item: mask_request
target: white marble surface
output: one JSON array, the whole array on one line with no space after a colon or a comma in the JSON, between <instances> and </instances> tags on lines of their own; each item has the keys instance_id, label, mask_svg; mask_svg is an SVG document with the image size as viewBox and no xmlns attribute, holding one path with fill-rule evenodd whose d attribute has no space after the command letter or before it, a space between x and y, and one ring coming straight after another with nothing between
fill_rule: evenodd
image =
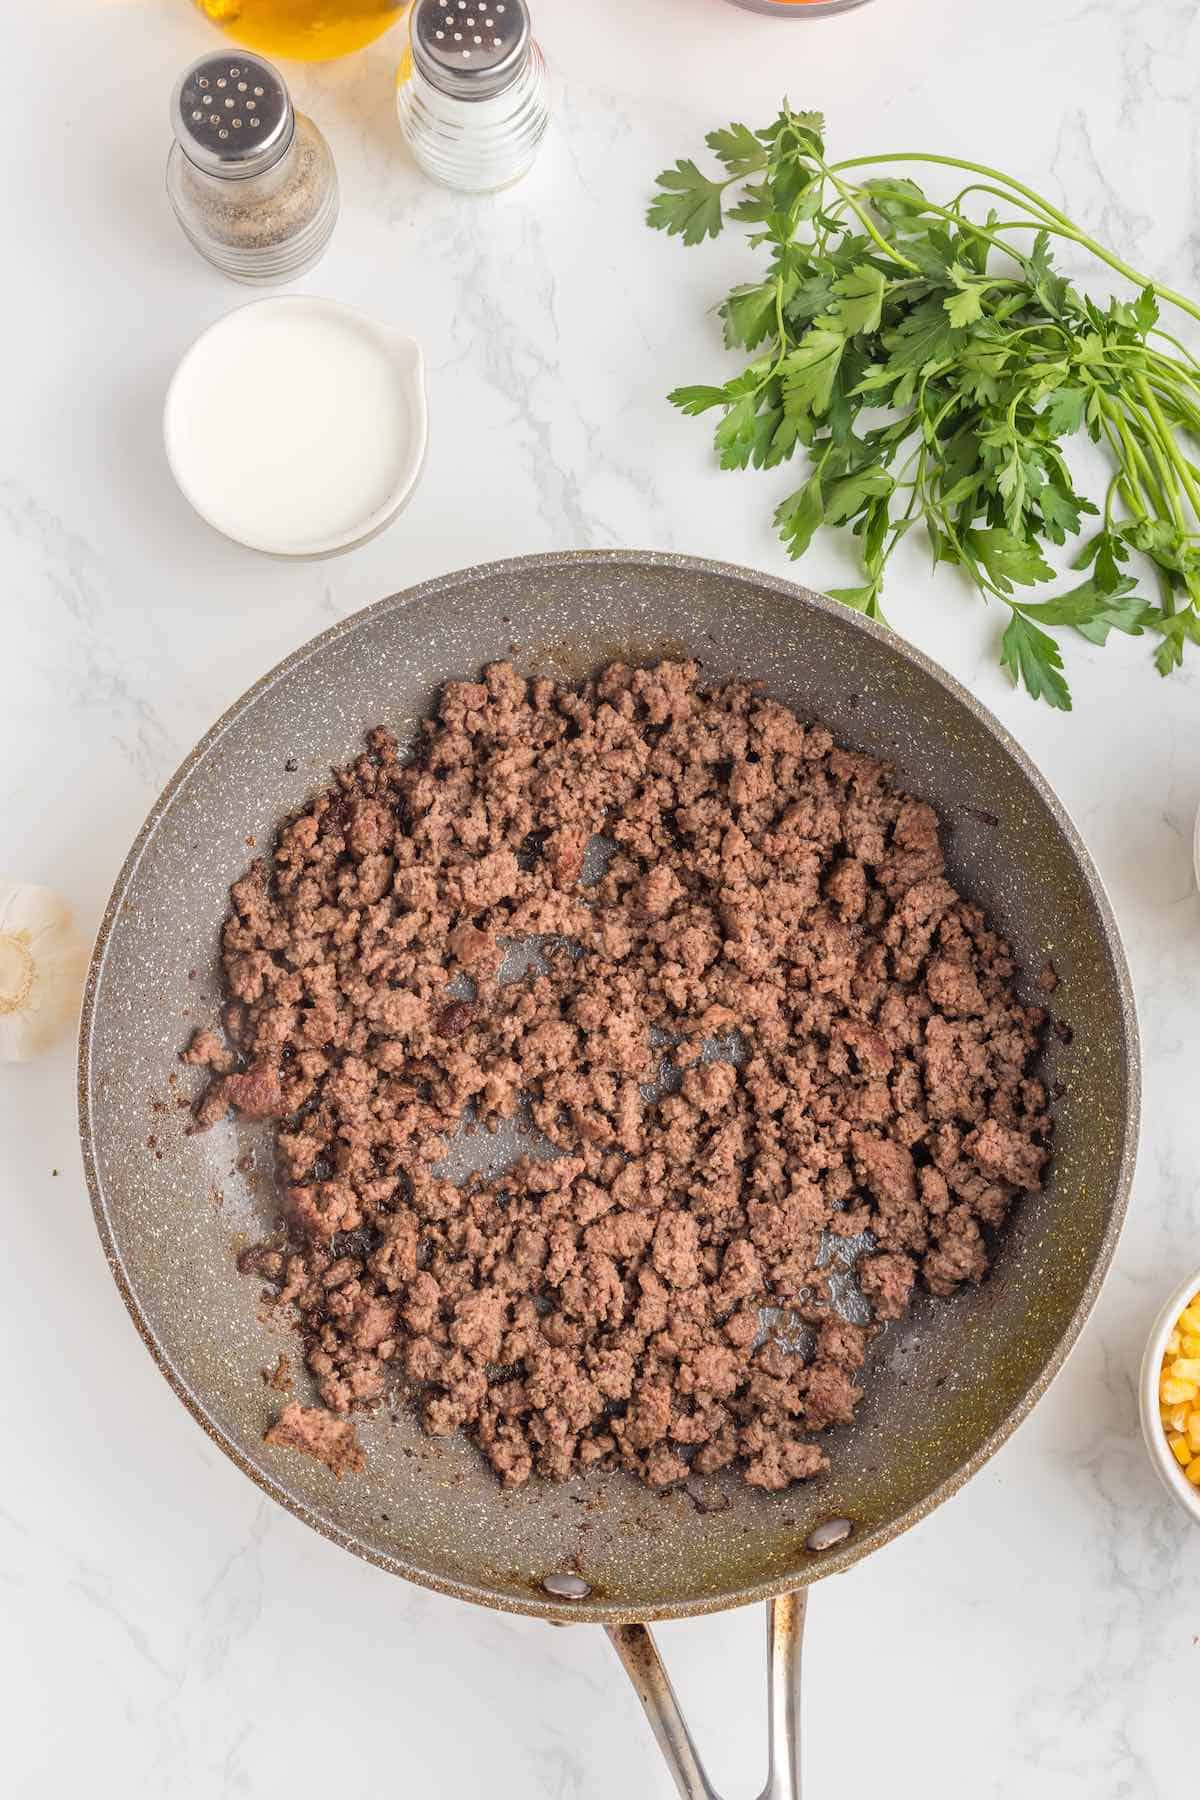
<instances>
[{"instance_id":1,"label":"white marble surface","mask_svg":"<svg viewBox=\"0 0 1200 1800\"><path fill-rule=\"evenodd\" d=\"M8 178L0 624L0 865L66 891L90 928L153 795L210 721L254 677L331 620L411 581L491 556L591 544L675 548L787 570L767 520L787 476L718 475L699 427L672 414L662 393L723 366L709 305L742 264L733 246L686 254L639 223L649 178L727 117L766 118L781 92L826 110L839 152L924 145L1003 162L1181 287L1200 285L1200 20L1194 0L1011 0L1007 7L884 0L833 21L785 24L737 13L718 0L537 0L538 27L556 75L557 127L529 181L490 203L455 198L425 185L405 159L390 113L395 34L366 56L295 78L298 97L328 132L341 167L345 211L328 257L302 287L365 305L416 333L428 351L433 437L425 476L407 516L379 540L337 561L297 568L268 563L211 535L173 490L160 449L158 414L167 377L186 342L244 294L194 258L162 195L166 97L177 69L211 39L185 0L54 0L7 17L1 132ZM494 1616L394 1582L334 1549L267 1502L206 1440L158 1376L130 1326L98 1251L76 1147L71 1050L0 1075L0 1202L10 1270L1 1307L0 1684L7 1723L0 1788L19 1797L418 1795L584 1800L671 1792L637 1707L601 1635ZM1110 1800L1194 1794L1200 1655L1200 1540L1159 1492L1136 1433L1134 1367L1160 1296L1200 1254L1200 1112L1195 1103L1200 933L1189 840L1200 791L1200 663L1163 685L1139 644L1072 648L1078 712L1068 721L1009 691L994 666L994 621L945 574L931 585L916 546L890 585L893 617L998 711L1059 788L1098 861L1125 931L1141 1005L1147 1073L1144 1145L1131 1219L1103 1299L1069 1368L1000 1456L932 1520L814 1596L810 1620L806 1754L810 1795ZM718 1784L750 1793L762 1770L761 1620L746 1612L662 1630ZM838 555L818 546L803 571L816 586L838 578Z\"/></svg>"}]
</instances>

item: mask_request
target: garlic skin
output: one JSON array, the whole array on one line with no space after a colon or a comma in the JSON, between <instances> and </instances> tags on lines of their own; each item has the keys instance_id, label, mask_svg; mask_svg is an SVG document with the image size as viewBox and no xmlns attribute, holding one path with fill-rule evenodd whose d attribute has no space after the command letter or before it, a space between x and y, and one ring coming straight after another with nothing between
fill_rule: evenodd
<instances>
[{"instance_id":1,"label":"garlic skin","mask_svg":"<svg viewBox=\"0 0 1200 1800\"><path fill-rule=\"evenodd\" d=\"M89 957L89 946L75 927L71 908L50 889L0 878L0 1062L23 1062L41 1053L58 1041L76 1019Z\"/></svg>"}]
</instances>

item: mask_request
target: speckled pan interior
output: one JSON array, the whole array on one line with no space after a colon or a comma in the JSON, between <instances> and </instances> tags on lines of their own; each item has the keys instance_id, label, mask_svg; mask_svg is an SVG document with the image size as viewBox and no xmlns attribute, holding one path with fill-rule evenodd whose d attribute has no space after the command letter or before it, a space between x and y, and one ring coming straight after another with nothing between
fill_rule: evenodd
<instances>
[{"instance_id":1,"label":"speckled pan interior","mask_svg":"<svg viewBox=\"0 0 1200 1800\"><path fill-rule=\"evenodd\" d=\"M798 586L741 569L677 557L606 551L525 558L452 575L387 599L333 628L261 680L207 735L162 795L123 867L98 939L83 1013L79 1078L81 1133L97 1221L116 1281L157 1363L206 1431L261 1486L313 1526L391 1572L492 1605L558 1618L643 1619L718 1609L838 1570L924 1515L968 1476L1014 1428L1064 1358L1096 1295L1120 1230L1134 1158L1139 1091L1136 1025L1128 973L1112 915L1086 851L1044 782L1001 728L965 691L899 640ZM643 660L688 652L713 676L754 675L804 719L822 718L841 742L894 760L906 785L940 810L953 877L1013 938L1028 976L1050 956L1063 979L1054 1006L1074 1037L1050 1043L1047 1077L1065 1083L1048 1189L1018 1208L989 1281L950 1303L924 1302L876 1343L856 1424L829 1435L830 1472L779 1497L750 1491L730 1472L710 1483L718 1510L700 1511L684 1493L656 1497L621 1474L504 1494L465 1440L426 1440L403 1405L362 1423L368 1471L339 1483L320 1465L260 1441L279 1403L259 1372L292 1342L284 1327L259 1322L256 1283L235 1273L234 1252L268 1226L276 1204L267 1128L229 1121L198 1137L184 1135L197 1078L175 1060L193 1025L215 1019L219 1001L218 936L231 880L376 721L408 734L446 678L471 676L484 661L511 655L521 669L575 680L613 656ZM581 1571L592 1591L583 1603L551 1599L540 1582L560 1571ZM850 1538L820 1554L803 1547L815 1525L842 1515L854 1522Z\"/></svg>"}]
</instances>

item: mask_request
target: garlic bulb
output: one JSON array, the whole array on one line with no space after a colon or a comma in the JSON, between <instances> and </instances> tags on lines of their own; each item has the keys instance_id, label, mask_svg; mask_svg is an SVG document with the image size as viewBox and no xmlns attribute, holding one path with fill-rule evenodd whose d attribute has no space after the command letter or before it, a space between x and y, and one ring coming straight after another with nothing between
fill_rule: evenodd
<instances>
[{"instance_id":1,"label":"garlic bulb","mask_svg":"<svg viewBox=\"0 0 1200 1800\"><path fill-rule=\"evenodd\" d=\"M28 1060L56 1042L76 1018L89 955L88 946L75 928L70 907L47 888L0 879L0 1062Z\"/></svg>"}]
</instances>

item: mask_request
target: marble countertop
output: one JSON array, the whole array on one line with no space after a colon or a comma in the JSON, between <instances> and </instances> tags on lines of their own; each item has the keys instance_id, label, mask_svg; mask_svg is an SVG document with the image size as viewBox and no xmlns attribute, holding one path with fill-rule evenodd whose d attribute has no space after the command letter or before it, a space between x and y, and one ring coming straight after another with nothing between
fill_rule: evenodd
<instances>
[{"instance_id":1,"label":"marble countertop","mask_svg":"<svg viewBox=\"0 0 1200 1800\"><path fill-rule=\"evenodd\" d=\"M399 524L338 561L287 567L235 548L204 528L174 489L160 449L159 412L170 370L197 331L247 296L193 256L163 196L167 96L176 71L213 39L187 0L65 0L8 21L4 113L12 260L4 294L6 435L0 477L0 805L9 871L63 890L90 929L153 796L209 722L259 673L331 621L401 586L459 565L539 549L614 544L689 551L788 572L768 521L787 476L718 474L701 430L663 404L665 390L723 366L711 305L746 264L735 243L686 254L639 223L650 177L727 117L767 118L781 95L825 109L840 152L927 145L1022 171L1125 253L1185 289L1200 284L1200 16L1193 0L1013 0L1004 8L886 0L829 21L782 24L708 0L535 0L538 29L554 72L556 126L529 180L493 201L458 198L426 185L405 157L391 111L398 33L345 64L294 72L297 100L326 129L341 170L344 213L327 257L300 287L360 304L412 331L428 354L432 441L422 484ZM4 1791L43 1800L75 1792L196 1799L383 1793L587 1800L622 1792L663 1800L672 1792L636 1702L601 1634L493 1615L395 1582L338 1551L271 1504L206 1440L151 1365L110 1281L92 1225L76 1140L71 1048L0 1075L0 1192L10 1272L1 1309L0 1680L7 1716ZM927 1522L812 1597L807 1661L807 1792L1038 1800L1170 1799L1194 1791L1200 1651L1200 1539L1160 1493L1137 1434L1134 1371L1160 1297L1200 1255L1200 1111L1195 1102L1200 916L1191 870L1191 829L1200 796L1200 662L1163 684L1140 643L1071 647L1077 711L1069 720L1012 692L995 666L996 620L910 544L891 582L889 612L999 714L1055 784L1098 861L1125 934L1140 1002L1146 1061L1145 1131L1131 1217L1103 1298L1065 1373L993 1463ZM764 1764L761 1618L746 1611L660 1631L719 1788L755 1790ZM839 550L816 546L803 568L813 586L845 578Z\"/></svg>"}]
</instances>

